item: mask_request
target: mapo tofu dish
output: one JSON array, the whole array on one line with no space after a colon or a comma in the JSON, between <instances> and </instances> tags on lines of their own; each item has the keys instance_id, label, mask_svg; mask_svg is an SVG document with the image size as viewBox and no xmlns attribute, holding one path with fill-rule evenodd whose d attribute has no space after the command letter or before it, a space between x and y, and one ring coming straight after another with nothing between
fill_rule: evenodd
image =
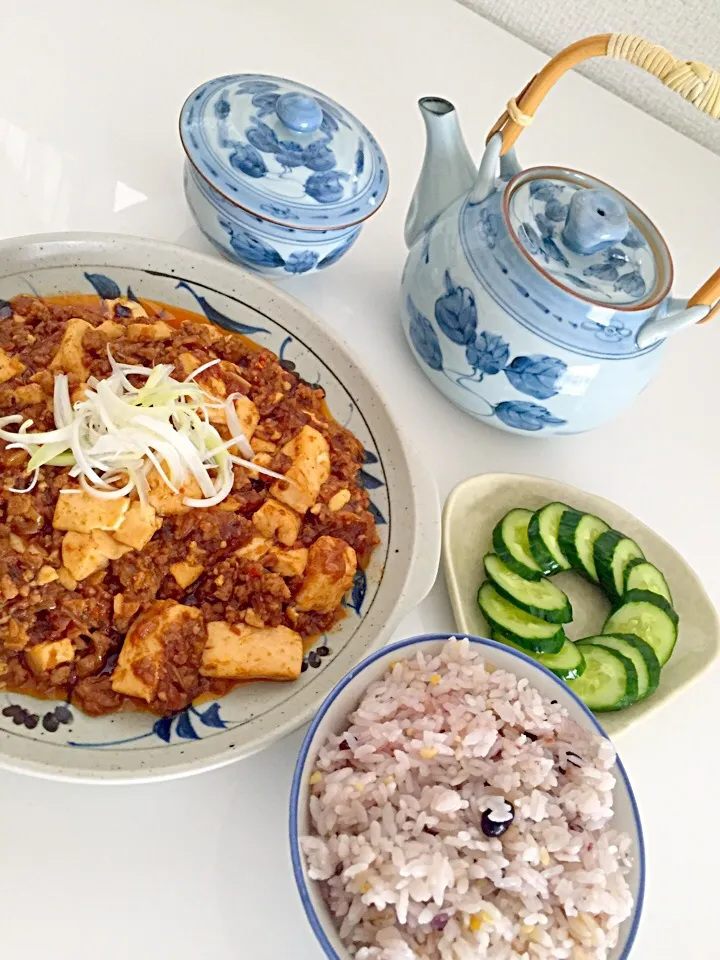
<instances>
[{"instance_id":1,"label":"mapo tofu dish","mask_svg":"<svg viewBox=\"0 0 720 960\"><path fill-rule=\"evenodd\" d=\"M236 334L226 334L195 314L144 301L18 297L0 308L0 688L70 702L90 716L135 709L170 716L198 697L223 695L243 680L297 680L308 641L330 629L343 615L342 599L378 542L367 494L357 479L364 454L362 444L328 413L322 389L305 382L273 353Z\"/></svg>"}]
</instances>

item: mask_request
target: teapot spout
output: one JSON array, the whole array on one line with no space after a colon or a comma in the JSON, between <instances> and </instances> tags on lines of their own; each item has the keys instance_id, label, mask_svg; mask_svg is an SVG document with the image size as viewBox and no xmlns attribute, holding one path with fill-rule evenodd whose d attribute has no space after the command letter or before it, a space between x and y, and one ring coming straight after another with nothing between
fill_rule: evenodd
<instances>
[{"instance_id":1,"label":"teapot spout","mask_svg":"<svg viewBox=\"0 0 720 960\"><path fill-rule=\"evenodd\" d=\"M686 301L678 299L672 299L669 304L667 314L661 317L654 317L645 322L638 332L636 338L637 345L643 349L678 332L686 327L701 321L710 313L710 306L702 304L692 306L688 306Z\"/></svg>"},{"instance_id":2,"label":"teapot spout","mask_svg":"<svg viewBox=\"0 0 720 960\"><path fill-rule=\"evenodd\" d=\"M454 200L471 189L476 177L475 166L463 137L454 105L445 99L434 97L425 97L419 100L419 105L426 129L426 150L421 172L408 211L405 224L405 242L409 248Z\"/></svg>"}]
</instances>

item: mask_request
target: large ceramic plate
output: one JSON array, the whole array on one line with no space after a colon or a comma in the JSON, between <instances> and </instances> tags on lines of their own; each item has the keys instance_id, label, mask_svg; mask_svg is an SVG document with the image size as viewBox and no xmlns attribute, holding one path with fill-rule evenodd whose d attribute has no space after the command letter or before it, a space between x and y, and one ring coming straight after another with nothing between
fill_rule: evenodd
<instances>
[{"instance_id":1,"label":"large ceramic plate","mask_svg":"<svg viewBox=\"0 0 720 960\"><path fill-rule=\"evenodd\" d=\"M478 587L484 579L483 555L492 550L491 539L494 525L511 508L521 506L534 510L549 502L561 501L598 516L636 540L647 556L666 576L680 620L679 636L673 655L663 669L659 689L649 698L623 711L602 714L602 726L610 736L616 735L653 712L700 676L718 655L720 640L720 621L711 601L697 576L678 552L638 519L610 501L550 479L520 475L488 474L468 479L454 489L446 502L443 519L443 557L448 588L458 631L485 637L489 629L476 603ZM599 632L609 610L609 605L599 589L572 572L555 576L554 581L569 594L575 618L565 629L572 640Z\"/></svg>"},{"instance_id":2,"label":"large ceramic plate","mask_svg":"<svg viewBox=\"0 0 720 960\"><path fill-rule=\"evenodd\" d=\"M381 541L366 572L359 574L346 601L347 617L321 641L332 650L317 669L309 668L296 683L259 683L243 686L221 700L191 707L174 718L157 719L148 714L118 714L96 719L51 702L0 692L0 765L47 776L89 780L141 780L187 774L227 763L257 750L306 722L331 688L364 656L387 641L401 616L419 602L434 582L439 560L439 509L434 482L407 446L373 383L358 367L345 346L300 303L237 267L169 244L127 237L86 234L65 234L0 242L0 300L24 293L51 295L63 292L99 293L104 297L136 296L202 312L214 323L246 334L294 364L302 378L323 385L331 412L363 442L366 452L362 478L372 500Z\"/></svg>"}]
</instances>

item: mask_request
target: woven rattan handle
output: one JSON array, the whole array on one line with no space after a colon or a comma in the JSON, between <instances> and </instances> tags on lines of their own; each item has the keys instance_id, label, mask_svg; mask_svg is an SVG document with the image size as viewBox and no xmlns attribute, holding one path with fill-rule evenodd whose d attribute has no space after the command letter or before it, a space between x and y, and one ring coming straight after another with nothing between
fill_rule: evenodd
<instances>
[{"instance_id":1,"label":"woven rattan handle","mask_svg":"<svg viewBox=\"0 0 720 960\"><path fill-rule=\"evenodd\" d=\"M567 71L587 59L604 56L626 61L642 68L660 79L662 83L714 119L720 119L720 73L699 62L678 60L664 48L636 36L625 34L600 34L579 41L562 50L530 81L517 98L510 99L505 111L490 131L487 140L500 131L503 141L501 153L505 153L512 148L523 129L531 123L538 107L557 80ZM715 305L702 323L720 311L720 269L690 298L689 305Z\"/></svg>"}]
</instances>

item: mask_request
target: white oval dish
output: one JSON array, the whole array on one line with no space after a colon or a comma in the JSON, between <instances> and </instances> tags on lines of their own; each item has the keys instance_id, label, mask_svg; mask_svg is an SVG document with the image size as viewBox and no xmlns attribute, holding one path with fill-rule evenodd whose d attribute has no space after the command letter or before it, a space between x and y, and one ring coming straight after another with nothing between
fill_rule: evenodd
<instances>
[{"instance_id":1,"label":"white oval dish","mask_svg":"<svg viewBox=\"0 0 720 960\"><path fill-rule=\"evenodd\" d=\"M307 669L295 683L255 683L238 688L225 698L190 708L173 719L132 712L91 719L70 707L70 722L47 721L57 704L0 691L0 767L53 778L92 781L136 782L186 775L226 764L255 752L308 721L328 691L363 657L386 642L401 617L425 596L435 579L439 558L439 506L434 481L406 443L373 382L357 365L347 347L302 304L258 278L224 262L167 243L124 236L72 233L14 239L0 243L0 301L22 293L44 296L74 292L107 296L132 295L203 313L216 323L246 334L295 365L300 375L325 387L329 409L363 442L367 453L363 478L375 507L381 541L366 572L347 599L348 614L326 638L332 652L317 669Z\"/></svg>"},{"instance_id":2,"label":"white oval dish","mask_svg":"<svg viewBox=\"0 0 720 960\"><path fill-rule=\"evenodd\" d=\"M596 515L637 542L651 562L661 570L667 579L680 620L678 640L671 658L663 669L659 686L650 698L621 711L603 714L602 726L613 737L649 715L699 677L717 656L720 648L720 619L700 580L680 554L652 530L623 508L603 498L551 479L513 474L486 474L466 479L449 494L443 513L443 563L457 630L482 635L489 631L477 604L477 591L484 578L483 555L492 551L492 532L496 523L512 508L521 506L534 510L549 502L558 501ZM563 573L552 579L569 595L573 607L574 621L565 628L570 640L600 632L609 611L609 604L599 589L574 573Z\"/></svg>"},{"instance_id":3,"label":"white oval dish","mask_svg":"<svg viewBox=\"0 0 720 960\"><path fill-rule=\"evenodd\" d=\"M391 662L413 654L420 648L431 657L440 650L451 634L429 634L400 641L374 653L351 671L328 696L320 708L303 742L296 765L291 789L289 827L292 864L296 882L306 916L327 960L351 960L351 955L340 941L334 921L322 897L319 884L308 876L304 858L299 847L299 837L310 834L309 801L309 777L316 764L319 749L331 734L339 734L345 727L348 716L357 706L370 684L381 677L388 669ZM631 836L634 861L627 878L634 900L633 912L623 925L618 945L608 956L608 960L625 960L629 957L641 917L645 887L645 851L640 817L631 786L619 757L614 770L615 778L613 827ZM607 735L594 716L565 684L544 667L524 654L490 640L470 635L467 639L481 647L494 666L526 679L544 696L556 699L566 708L571 718L584 728L603 735ZM456 636L466 636L466 632L458 632Z\"/></svg>"}]
</instances>

